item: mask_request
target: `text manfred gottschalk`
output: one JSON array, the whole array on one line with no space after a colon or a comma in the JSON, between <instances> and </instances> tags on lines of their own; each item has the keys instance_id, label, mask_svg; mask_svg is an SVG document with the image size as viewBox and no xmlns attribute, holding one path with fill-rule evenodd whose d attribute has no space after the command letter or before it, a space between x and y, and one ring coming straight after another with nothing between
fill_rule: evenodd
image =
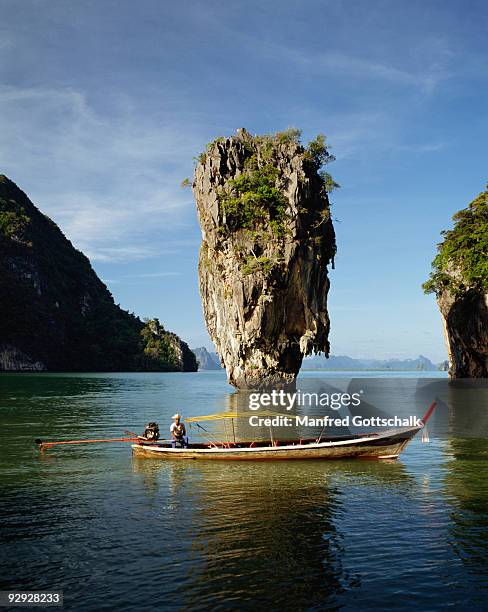
<instances>
[{"instance_id":1,"label":"text manfred gottschalk","mask_svg":"<svg viewBox=\"0 0 488 612\"><path fill-rule=\"evenodd\" d=\"M299 408L320 408L337 411L346 408L360 409L363 395L363 391L352 393L315 393L298 391L292 392L287 392L283 390L273 390L268 392L257 392L249 394L249 410L257 412L249 417L249 425L256 427L290 427L294 426L315 427L421 427L421 421L417 416L411 415L405 417L393 416L363 416L359 414L342 416L329 414L325 415L289 414L292 410ZM270 409L280 411L276 413L270 413Z\"/></svg>"}]
</instances>

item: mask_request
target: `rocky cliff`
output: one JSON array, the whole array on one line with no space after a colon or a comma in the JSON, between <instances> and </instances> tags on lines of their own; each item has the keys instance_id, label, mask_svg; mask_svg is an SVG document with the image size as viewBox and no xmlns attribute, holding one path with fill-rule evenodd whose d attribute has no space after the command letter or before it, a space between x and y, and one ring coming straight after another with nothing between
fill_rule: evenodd
<instances>
[{"instance_id":1,"label":"rocky cliff","mask_svg":"<svg viewBox=\"0 0 488 612\"><path fill-rule=\"evenodd\" d=\"M19 371L32 370L97 371L146 370L196 370L196 360L186 344L175 335L165 331L156 320L146 323L117 306L106 286L97 276L86 257L74 248L54 223L37 209L23 192L8 178L0 175L0 370Z\"/></svg>"},{"instance_id":2,"label":"rocky cliff","mask_svg":"<svg viewBox=\"0 0 488 612\"><path fill-rule=\"evenodd\" d=\"M229 382L239 388L259 388L294 382L304 356L316 352L329 353L327 298L329 286L327 267L333 260L336 248L327 192L337 185L321 168L334 158L328 152L324 137L320 136L306 147L300 144L298 131L290 130L270 136L253 136L241 128L235 136L215 140L200 157L194 174L193 187L202 234L199 262L199 282L206 325L227 372Z\"/></svg>"},{"instance_id":3,"label":"rocky cliff","mask_svg":"<svg viewBox=\"0 0 488 612\"><path fill-rule=\"evenodd\" d=\"M443 232L444 240L438 247L438 253L433 262L433 268L430 278L424 285L424 290L429 293L434 291L442 315L449 358L449 375L454 378L488 378L488 188L471 202L468 207L454 214L454 229Z\"/></svg>"},{"instance_id":4,"label":"rocky cliff","mask_svg":"<svg viewBox=\"0 0 488 612\"><path fill-rule=\"evenodd\" d=\"M461 296L453 294L448 290L441 291L437 299L443 320L449 361L449 375L453 378L488 378L488 293L483 292L475 289L471 289Z\"/></svg>"},{"instance_id":5,"label":"rocky cliff","mask_svg":"<svg viewBox=\"0 0 488 612\"><path fill-rule=\"evenodd\" d=\"M194 348L192 350L196 357L198 362L198 366L199 370L221 370L222 366L220 365L218 356L215 352L210 352L204 347L200 347Z\"/></svg>"}]
</instances>

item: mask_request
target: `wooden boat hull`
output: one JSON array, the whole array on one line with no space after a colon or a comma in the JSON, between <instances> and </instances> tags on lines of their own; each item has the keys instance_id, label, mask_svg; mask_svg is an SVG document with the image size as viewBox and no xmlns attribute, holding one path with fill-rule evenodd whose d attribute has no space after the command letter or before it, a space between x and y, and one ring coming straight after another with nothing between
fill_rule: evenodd
<instances>
[{"instance_id":1,"label":"wooden boat hull","mask_svg":"<svg viewBox=\"0 0 488 612\"><path fill-rule=\"evenodd\" d=\"M320 442L300 443L289 444L283 446L239 447L231 447L179 448L172 448L167 445L149 444L132 444L133 454L140 457L149 457L165 459L190 460L236 460L240 461L287 460L304 460L308 459L321 460L327 460L353 458L370 459L395 459L421 428L421 427L390 430L381 433L367 434L343 440L328 439Z\"/></svg>"}]
</instances>

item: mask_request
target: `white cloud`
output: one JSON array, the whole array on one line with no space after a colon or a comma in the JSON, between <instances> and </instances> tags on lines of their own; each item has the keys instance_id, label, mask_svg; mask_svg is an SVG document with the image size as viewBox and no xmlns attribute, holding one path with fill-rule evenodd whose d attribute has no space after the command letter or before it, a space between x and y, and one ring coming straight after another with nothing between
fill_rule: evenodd
<instances>
[{"instance_id":1,"label":"white cloud","mask_svg":"<svg viewBox=\"0 0 488 612\"><path fill-rule=\"evenodd\" d=\"M159 278L175 276L180 276L181 274L180 272L172 271L164 271L160 272L150 273L145 273L137 275L134 275L133 278Z\"/></svg>"},{"instance_id":2,"label":"white cloud","mask_svg":"<svg viewBox=\"0 0 488 612\"><path fill-rule=\"evenodd\" d=\"M325 131L327 139L331 146L331 152L340 160L349 159L371 154L371 150L383 153L397 152L422 153L433 153L445 148L449 143L445 141L423 142L405 142L405 138L411 138L411 134L402 129L402 123L394 113L369 111L359 112L337 112L328 114L325 121L320 112L310 110L307 114L307 121L309 125L321 126L318 131Z\"/></svg>"},{"instance_id":3,"label":"white cloud","mask_svg":"<svg viewBox=\"0 0 488 612\"><path fill-rule=\"evenodd\" d=\"M173 239L173 252L179 248L175 240L194 214L192 194L180 188L181 179L192 172L192 160L203 139L198 137L206 128L201 117L192 123L192 116L185 115L186 125L182 126L178 113L144 116L128 95L115 96L108 105L110 115L95 110L83 92L70 88L2 86L0 90L0 131L0 169L24 189L39 208L57 222L70 240L94 261L119 262L155 257L162 252L158 245L148 243L150 232L158 232L160 243ZM417 145L403 145L392 127L394 120L383 110L379 112L360 111L328 114L325 129L339 159L354 156L363 151L365 143L378 149L395 149L425 152L438 150L445 143L421 143ZM293 49L287 49L285 59L305 64L307 69L359 73L407 84L422 79L395 68L335 54L313 58ZM308 110L307 124L323 125L322 109ZM282 47L267 45L273 53L283 53Z\"/></svg>"},{"instance_id":4,"label":"white cloud","mask_svg":"<svg viewBox=\"0 0 488 612\"><path fill-rule=\"evenodd\" d=\"M397 144L391 147L399 151L402 151L416 153L428 153L435 152L439 151L443 149L447 146L447 142L433 142L431 143L408 144Z\"/></svg>"},{"instance_id":5,"label":"white cloud","mask_svg":"<svg viewBox=\"0 0 488 612\"><path fill-rule=\"evenodd\" d=\"M360 56L341 51L336 51L333 46L325 53L288 44L283 44L264 39L257 43L255 37L242 32L233 32L247 46L252 54L259 56L261 62L267 59L287 66L287 71L291 72L294 66L299 68L302 74L315 75L332 75L352 80L376 82L380 81L416 90L424 94L431 94L439 84L453 76L452 63L455 55L451 50L446 40L434 36L423 40L417 40L411 49L406 49L404 53L392 52L386 61L378 61L372 56Z\"/></svg>"},{"instance_id":6,"label":"white cloud","mask_svg":"<svg viewBox=\"0 0 488 612\"><path fill-rule=\"evenodd\" d=\"M13 46L13 41L10 37L9 39L4 33L0 39L0 51L1 51L12 48Z\"/></svg>"},{"instance_id":7,"label":"white cloud","mask_svg":"<svg viewBox=\"0 0 488 612\"><path fill-rule=\"evenodd\" d=\"M181 273L176 271L160 271L162 272L146 273L136 274L124 275L117 279L107 280L105 282L115 283L119 283L124 282L124 280L161 278L181 276Z\"/></svg>"},{"instance_id":8,"label":"white cloud","mask_svg":"<svg viewBox=\"0 0 488 612\"><path fill-rule=\"evenodd\" d=\"M329 73L342 74L345 76L367 80L382 80L401 85L419 87L427 91L431 91L444 76L436 70L427 69L416 72L398 68L392 65L377 62L362 58L354 57L338 53L332 53L330 54L322 55L315 59L303 56L300 61L311 64L315 66L316 71L325 71Z\"/></svg>"},{"instance_id":9,"label":"white cloud","mask_svg":"<svg viewBox=\"0 0 488 612\"><path fill-rule=\"evenodd\" d=\"M101 247L95 248L91 247L87 244L82 250L88 258L92 261L116 263L121 263L127 261L136 261L156 257L162 253L156 249L151 247L137 246L113 247Z\"/></svg>"},{"instance_id":10,"label":"white cloud","mask_svg":"<svg viewBox=\"0 0 488 612\"><path fill-rule=\"evenodd\" d=\"M147 243L147 233L155 230L168 234L185 223L193 205L191 192L179 188L182 178L180 168L186 166L191 174L191 161L199 144L189 135L191 128L181 129L171 116L150 120L135 114L125 99L111 106L111 117L96 112L82 92L73 89L0 87L0 132L0 169L24 189L39 208L54 219L73 243L96 261L124 261L157 255L159 251Z\"/></svg>"}]
</instances>

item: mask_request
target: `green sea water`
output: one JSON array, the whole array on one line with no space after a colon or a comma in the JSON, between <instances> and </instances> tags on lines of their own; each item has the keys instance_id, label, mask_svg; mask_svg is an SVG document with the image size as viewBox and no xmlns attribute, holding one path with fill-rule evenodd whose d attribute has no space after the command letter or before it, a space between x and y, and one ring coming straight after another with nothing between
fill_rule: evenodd
<instances>
[{"instance_id":1,"label":"green sea water","mask_svg":"<svg viewBox=\"0 0 488 612\"><path fill-rule=\"evenodd\" d=\"M63 590L66 610L169 610L245 610L266 608L284 610L443 610L487 610L488 578L488 407L486 387L450 387L441 373L427 391L442 396L427 445L417 437L396 462L367 461L238 463L173 462L133 458L128 443L63 447L39 453L33 438L52 439L119 437L125 429L140 432L147 421L158 420L165 435L172 413L199 414L225 410L235 404L235 394L221 371L181 374L0 374L0 558L1 564L0 589ZM402 374L401 382L387 381L398 391L397 402L407 404L418 392L418 376ZM314 372L313 377L333 375Z\"/></svg>"}]
</instances>

